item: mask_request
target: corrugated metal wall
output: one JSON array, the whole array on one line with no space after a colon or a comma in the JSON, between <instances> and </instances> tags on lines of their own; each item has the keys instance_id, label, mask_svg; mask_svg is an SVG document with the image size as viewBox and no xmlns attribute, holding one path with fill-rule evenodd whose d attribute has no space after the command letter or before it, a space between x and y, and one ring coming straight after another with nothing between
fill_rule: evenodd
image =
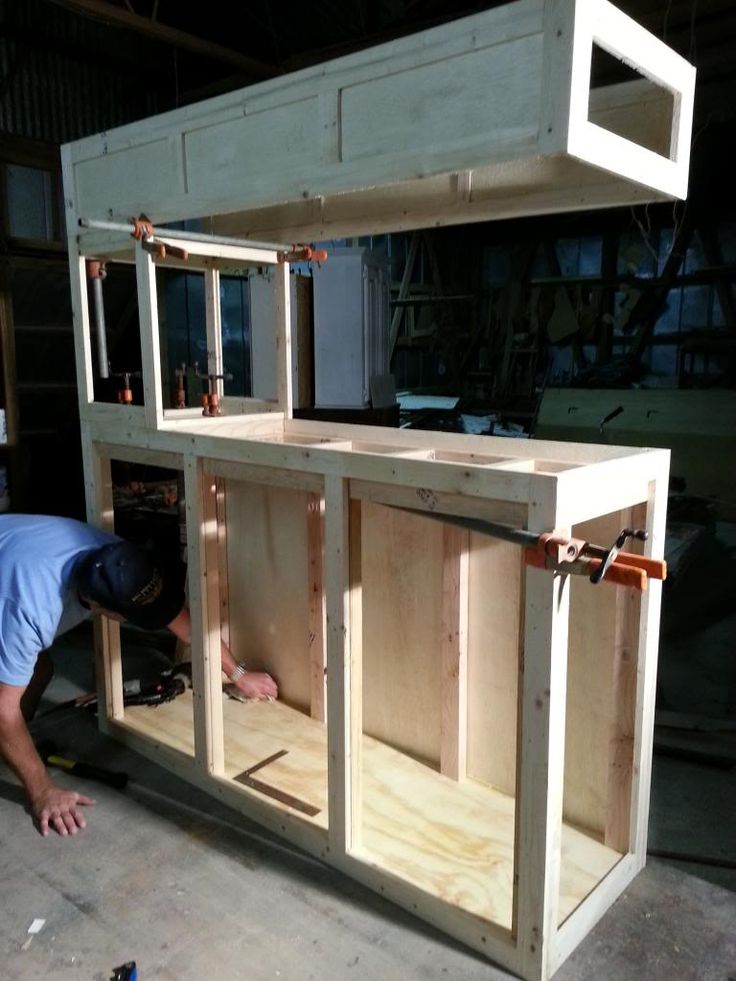
<instances>
[{"instance_id":1,"label":"corrugated metal wall","mask_svg":"<svg viewBox=\"0 0 736 981\"><path fill-rule=\"evenodd\" d=\"M0 0L0 130L20 136L62 143L149 115L157 111L155 95L146 89L143 73L150 64L150 51L142 51L140 73L135 73L118 52L136 41L91 20L71 13L44 0Z\"/></svg>"}]
</instances>

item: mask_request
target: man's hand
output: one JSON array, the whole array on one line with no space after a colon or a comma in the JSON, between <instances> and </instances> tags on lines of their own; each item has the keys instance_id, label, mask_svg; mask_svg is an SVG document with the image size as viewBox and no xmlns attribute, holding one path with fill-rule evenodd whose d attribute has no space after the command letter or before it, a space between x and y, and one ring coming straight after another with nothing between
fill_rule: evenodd
<instances>
[{"instance_id":1,"label":"man's hand","mask_svg":"<svg viewBox=\"0 0 736 981\"><path fill-rule=\"evenodd\" d=\"M94 805L95 801L74 791L69 791L50 783L31 800L32 813L38 822L40 831L43 836L48 836L50 826L61 836L73 835L86 827L86 822L79 805L89 806Z\"/></svg>"},{"instance_id":2,"label":"man's hand","mask_svg":"<svg viewBox=\"0 0 736 981\"><path fill-rule=\"evenodd\" d=\"M255 672L247 672L234 682L235 687L247 698L253 700L275 700L278 696L278 688L275 681L267 673Z\"/></svg>"}]
</instances>

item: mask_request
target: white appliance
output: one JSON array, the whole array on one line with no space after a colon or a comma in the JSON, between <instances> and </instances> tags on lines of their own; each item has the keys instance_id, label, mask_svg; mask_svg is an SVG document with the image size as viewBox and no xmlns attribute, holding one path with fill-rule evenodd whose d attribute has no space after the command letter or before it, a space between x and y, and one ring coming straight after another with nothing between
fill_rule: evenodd
<instances>
[{"instance_id":1,"label":"white appliance","mask_svg":"<svg viewBox=\"0 0 736 981\"><path fill-rule=\"evenodd\" d=\"M389 281L385 258L363 248L340 248L328 250L327 262L313 268L314 309L315 403L316 408L363 408L370 405L370 379L374 376L387 374L389 370L388 341Z\"/></svg>"}]
</instances>

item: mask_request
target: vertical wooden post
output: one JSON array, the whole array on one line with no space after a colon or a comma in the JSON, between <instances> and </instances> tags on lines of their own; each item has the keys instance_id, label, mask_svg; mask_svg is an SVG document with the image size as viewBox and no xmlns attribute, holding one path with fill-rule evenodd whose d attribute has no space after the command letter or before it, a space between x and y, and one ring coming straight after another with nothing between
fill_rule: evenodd
<instances>
[{"instance_id":1,"label":"vertical wooden post","mask_svg":"<svg viewBox=\"0 0 736 981\"><path fill-rule=\"evenodd\" d=\"M224 374L220 293L220 274L218 269L209 268L204 270L206 332L207 344L207 372L219 375ZM224 381L221 377L215 381L215 392L222 398L224 387Z\"/></svg>"},{"instance_id":2,"label":"vertical wooden post","mask_svg":"<svg viewBox=\"0 0 736 981\"><path fill-rule=\"evenodd\" d=\"M324 723L326 719L326 691L325 596L323 566L323 499L320 493L307 493L307 542L309 609L310 692L310 713L313 718Z\"/></svg>"},{"instance_id":3,"label":"vertical wooden post","mask_svg":"<svg viewBox=\"0 0 736 981\"><path fill-rule=\"evenodd\" d=\"M163 421L163 403L161 377L161 364L156 276L156 268L151 255L142 249L141 244L136 244L136 266L141 344L142 370L146 425L153 429L158 429Z\"/></svg>"},{"instance_id":4,"label":"vertical wooden post","mask_svg":"<svg viewBox=\"0 0 736 981\"><path fill-rule=\"evenodd\" d=\"M290 419L293 415L293 397L291 340L291 306L289 264L285 262L277 264L274 268L275 314L276 347L277 393L279 410L283 412L285 418Z\"/></svg>"},{"instance_id":5,"label":"vertical wooden post","mask_svg":"<svg viewBox=\"0 0 736 981\"><path fill-rule=\"evenodd\" d=\"M215 481L203 472L201 460L192 455L186 455L184 463L188 564L189 596L191 624L192 674L194 710L195 754L198 765L206 774L221 775L224 771L224 754L221 667L221 649L218 572L219 556Z\"/></svg>"},{"instance_id":6,"label":"vertical wooden post","mask_svg":"<svg viewBox=\"0 0 736 981\"><path fill-rule=\"evenodd\" d=\"M441 729L440 768L442 773L456 780L462 780L466 777L468 731L467 722L467 659L469 592L468 572L470 532L446 524L443 529L442 629L441 648Z\"/></svg>"},{"instance_id":7,"label":"vertical wooden post","mask_svg":"<svg viewBox=\"0 0 736 981\"><path fill-rule=\"evenodd\" d=\"M80 256L77 237L78 226L74 190L76 186L71 158L71 146L61 147L62 168L64 184L67 236L74 334L74 338L78 399L81 411L86 405L94 400L94 389L89 312L87 287L86 264L84 257Z\"/></svg>"},{"instance_id":8,"label":"vertical wooden post","mask_svg":"<svg viewBox=\"0 0 736 981\"><path fill-rule=\"evenodd\" d=\"M95 656L95 676L98 698L98 718L102 724L106 719L122 719L124 715L122 661L119 623L106 617L97 617L94 622ZM100 456L93 443L86 424L82 422L82 444L86 480L87 516L89 522L109 532L114 532L114 511L110 460Z\"/></svg>"},{"instance_id":9,"label":"vertical wooden post","mask_svg":"<svg viewBox=\"0 0 736 981\"><path fill-rule=\"evenodd\" d=\"M362 646L360 564L360 522L357 502L351 514L348 482L337 476L326 476L325 481L325 566L327 617L328 796L330 849L338 856L352 851L359 843L361 810L362 678Z\"/></svg>"},{"instance_id":10,"label":"vertical wooden post","mask_svg":"<svg viewBox=\"0 0 736 981\"><path fill-rule=\"evenodd\" d=\"M624 854L631 850L631 797L634 768L634 749L641 594L634 590L618 588L615 593L615 616L613 661L611 682L612 696L609 730L608 787L606 802L604 843ZM620 527L640 528L646 524L645 505L621 511L623 522Z\"/></svg>"},{"instance_id":11,"label":"vertical wooden post","mask_svg":"<svg viewBox=\"0 0 736 981\"><path fill-rule=\"evenodd\" d=\"M656 692L657 658L662 582L650 579L647 592L642 595L638 647L634 756L638 766L633 776L631 798L631 847L636 856L638 868L644 867L646 860ZM668 453L655 478L650 482L647 506L646 527L649 534L645 552L649 556L662 559L664 548L669 466Z\"/></svg>"},{"instance_id":12,"label":"vertical wooden post","mask_svg":"<svg viewBox=\"0 0 736 981\"><path fill-rule=\"evenodd\" d=\"M566 683L568 645L569 577L528 567L526 574L524 646L520 682L520 703L521 721L518 762L516 814L514 923L523 977L546 979L558 925L564 762ZM556 528L556 478L534 476L530 488L529 530L540 532Z\"/></svg>"},{"instance_id":13,"label":"vertical wooden post","mask_svg":"<svg viewBox=\"0 0 736 981\"><path fill-rule=\"evenodd\" d=\"M540 153L558 153L567 150L570 118L574 99L587 98L587 92L572 91L573 58L591 58L591 52L583 50L583 45L575 45L575 30L577 7L577 0L544 0L543 33L544 38L542 76L546 80L540 91L541 99L538 145Z\"/></svg>"},{"instance_id":14,"label":"vertical wooden post","mask_svg":"<svg viewBox=\"0 0 736 981\"><path fill-rule=\"evenodd\" d=\"M220 615L220 628L222 640L229 646L230 640L229 588L228 583L229 576L228 557L227 516L227 481L223 478L217 478L215 482L216 488L216 512L218 532L219 605Z\"/></svg>"}]
</instances>

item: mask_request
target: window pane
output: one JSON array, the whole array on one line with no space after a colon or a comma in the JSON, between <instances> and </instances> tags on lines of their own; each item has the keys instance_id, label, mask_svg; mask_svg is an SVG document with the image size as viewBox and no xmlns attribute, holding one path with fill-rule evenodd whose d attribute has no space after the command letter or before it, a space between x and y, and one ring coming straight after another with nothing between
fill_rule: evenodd
<instances>
[{"instance_id":1,"label":"window pane","mask_svg":"<svg viewBox=\"0 0 736 981\"><path fill-rule=\"evenodd\" d=\"M51 173L44 170L9 163L6 167L8 219L8 229L10 236L47 241L53 241L53 228L52 189Z\"/></svg>"}]
</instances>

